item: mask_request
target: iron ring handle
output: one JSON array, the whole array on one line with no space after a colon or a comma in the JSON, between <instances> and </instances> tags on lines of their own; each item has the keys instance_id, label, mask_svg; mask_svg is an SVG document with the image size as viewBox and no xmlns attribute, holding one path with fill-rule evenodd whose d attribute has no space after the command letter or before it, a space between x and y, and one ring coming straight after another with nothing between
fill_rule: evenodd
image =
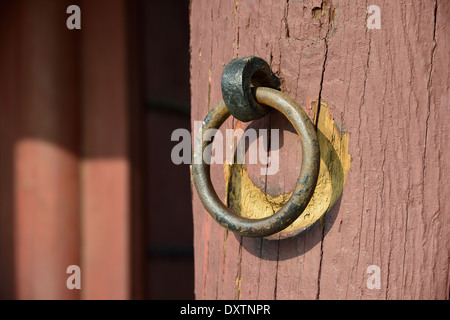
<instances>
[{"instance_id":1,"label":"iron ring handle","mask_svg":"<svg viewBox=\"0 0 450 320\"><path fill-rule=\"evenodd\" d=\"M319 173L320 153L315 127L308 116L296 102L287 95L277 90L265 87L252 88L253 96L259 104L273 108L279 111L287 117L299 135L302 147L302 165L300 175L291 197L279 211L269 217L258 219L250 219L239 216L224 205L213 188L210 177L210 166L203 160L203 153L208 144L212 142L203 139L203 134L209 129L218 129L231 114L223 100L210 111L203 122L194 144L192 172L193 181L201 201L207 211L220 225L233 232L243 236L252 237L266 237L283 230L295 221L305 209L313 195Z\"/></svg>"}]
</instances>

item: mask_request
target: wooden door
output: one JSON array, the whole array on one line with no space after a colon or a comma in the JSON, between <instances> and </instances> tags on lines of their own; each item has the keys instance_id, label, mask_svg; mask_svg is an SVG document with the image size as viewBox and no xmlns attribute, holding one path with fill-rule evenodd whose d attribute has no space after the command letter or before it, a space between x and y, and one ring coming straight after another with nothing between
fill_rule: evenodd
<instances>
[{"instance_id":1,"label":"wooden door","mask_svg":"<svg viewBox=\"0 0 450 320\"><path fill-rule=\"evenodd\" d=\"M323 217L312 208L310 227L297 236L282 240L271 240L238 236L220 227L204 209L194 189L193 196L195 267L195 293L197 299L449 299L449 213L450 171L448 142L450 129L449 94L450 40L450 3L446 1L351 1L347 0L261 1L193 1L191 5L191 63L192 121L202 121L208 112L222 99L220 82L224 67L232 58L254 55L265 59L282 81L281 90L297 101L316 124L318 136L323 135L332 148L321 145L321 166L339 168L328 171L338 184L332 183L333 190L324 191L317 199L331 197ZM241 168L211 165L212 182L220 198L235 211L271 206L274 211L289 197L300 171L301 147L298 137L282 114L273 111L260 120L245 124L231 118L220 128L280 128L280 168L276 175L260 175L260 164L246 164Z\"/></svg>"}]
</instances>

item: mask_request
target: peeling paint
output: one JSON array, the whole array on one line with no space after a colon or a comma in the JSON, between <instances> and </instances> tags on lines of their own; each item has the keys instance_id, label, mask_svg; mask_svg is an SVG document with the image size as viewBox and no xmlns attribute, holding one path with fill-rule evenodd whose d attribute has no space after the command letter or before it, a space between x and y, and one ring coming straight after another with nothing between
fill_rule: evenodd
<instances>
[{"instance_id":1,"label":"peeling paint","mask_svg":"<svg viewBox=\"0 0 450 320\"><path fill-rule=\"evenodd\" d=\"M331 117L327 105L322 100L317 126L317 133L321 155L319 175L315 192L306 209L296 221L280 233L269 238L281 238L295 235L313 224L332 208L342 193L350 167L351 157L348 152L349 133L340 134L340 130ZM235 164L225 164L224 169L227 194L227 205L238 214L244 217L254 219L263 218L271 215L278 211L289 199L292 193L284 194L273 197L265 193L261 189L254 185L243 165Z\"/></svg>"}]
</instances>

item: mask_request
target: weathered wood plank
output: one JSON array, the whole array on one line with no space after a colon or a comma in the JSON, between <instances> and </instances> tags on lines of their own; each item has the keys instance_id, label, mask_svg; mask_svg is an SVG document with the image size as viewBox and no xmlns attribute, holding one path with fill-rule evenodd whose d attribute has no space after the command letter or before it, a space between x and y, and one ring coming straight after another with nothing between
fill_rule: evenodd
<instances>
[{"instance_id":1,"label":"weathered wood plank","mask_svg":"<svg viewBox=\"0 0 450 320\"><path fill-rule=\"evenodd\" d=\"M272 68L282 80L282 90L298 101L313 119L318 99L326 105L341 132L349 132L349 151L352 161L342 196L322 221L296 238L278 241L242 238L225 232L213 221L202 207L195 192L193 199L197 298L278 299L449 299L449 260L448 202L445 198L449 168L443 160L449 151L444 146L448 132L448 87L449 41L445 34L449 27L449 5L443 1L392 2L380 4L382 22L381 29L367 29L366 24L368 2L335 1L237 2L232 4L216 0L207 4L193 1L191 5L191 55L192 121L201 121L209 110L221 99L220 78L225 64L234 57L258 55L270 62ZM280 172L273 176L258 176L259 166L246 166L253 182L269 195L291 192L298 175L298 136L289 132L287 123L277 113L272 113L253 127L282 127L284 143L280 148ZM227 197L222 167L212 166L213 184L222 200ZM381 289L369 289L367 267L377 265L381 271ZM245 124L234 121L227 126L246 128Z\"/></svg>"}]
</instances>

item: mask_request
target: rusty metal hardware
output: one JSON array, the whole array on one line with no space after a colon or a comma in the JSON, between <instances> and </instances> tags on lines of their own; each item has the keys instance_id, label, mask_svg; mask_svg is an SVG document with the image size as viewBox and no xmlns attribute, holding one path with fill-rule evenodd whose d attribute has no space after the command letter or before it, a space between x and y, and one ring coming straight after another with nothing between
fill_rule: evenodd
<instances>
[{"instance_id":1,"label":"rusty metal hardware","mask_svg":"<svg viewBox=\"0 0 450 320\"><path fill-rule=\"evenodd\" d=\"M269 108L255 101L251 91L251 84L255 87L268 87L278 89L280 84L279 80L272 72L266 61L258 57L252 56L248 57L234 59L226 65L222 75L222 94L225 104L235 118L241 121L246 122L260 118L269 112Z\"/></svg>"},{"instance_id":2,"label":"rusty metal hardware","mask_svg":"<svg viewBox=\"0 0 450 320\"><path fill-rule=\"evenodd\" d=\"M204 120L202 126L194 144L193 161L192 169L193 181L201 201L208 213L222 226L231 231L243 236L252 237L266 237L281 231L285 229L297 219L307 206L314 192L319 172L320 153L315 128L308 116L295 101L285 94L275 89L264 87L250 87L251 79L255 72L254 68L247 69L241 65L255 60L261 66L260 58L249 57L231 61L235 65L239 65L237 69L225 67L226 74L222 79L222 89L225 102L221 101L208 114ZM224 205L217 195L212 185L210 177L210 166L203 159L204 150L211 142L203 138L203 134L209 129L218 129L231 114L239 116L247 121L259 118L265 113L264 109L271 107L285 115L299 134L302 146L302 165L299 179L291 197L281 209L273 215L260 219L250 219L239 216ZM232 76L229 70L234 70L241 75L242 81L237 74L231 82L231 86L244 83L241 91L237 90L238 98L230 97L230 92L236 92L236 89L227 88L227 79ZM263 66L257 69L258 79L266 79L257 83L270 83L269 79L274 77L270 69ZM276 79L271 84L277 86ZM227 101L224 96L228 96Z\"/></svg>"}]
</instances>

